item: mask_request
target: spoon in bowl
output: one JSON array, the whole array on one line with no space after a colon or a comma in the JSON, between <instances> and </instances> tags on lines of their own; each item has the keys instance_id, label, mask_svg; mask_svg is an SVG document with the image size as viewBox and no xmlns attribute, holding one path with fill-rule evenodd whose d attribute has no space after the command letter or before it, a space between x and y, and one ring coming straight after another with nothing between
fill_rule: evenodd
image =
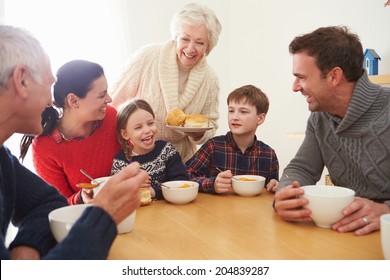
<instances>
[{"instance_id":1,"label":"spoon in bowl","mask_svg":"<svg viewBox=\"0 0 390 280\"><path fill-rule=\"evenodd\" d=\"M160 187L161 188L170 188L168 186L164 185L164 184L157 181L155 181L156 185Z\"/></svg>"},{"instance_id":2,"label":"spoon in bowl","mask_svg":"<svg viewBox=\"0 0 390 280\"><path fill-rule=\"evenodd\" d=\"M224 172L224 171L217 167L214 167L220 172ZM233 180L239 181L238 180L238 179L233 176L232 179Z\"/></svg>"},{"instance_id":3,"label":"spoon in bowl","mask_svg":"<svg viewBox=\"0 0 390 280\"><path fill-rule=\"evenodd\" d=\"M82 169L80 169L80 172L84 174L85 176L91 180L91 183L80 183L76 184L77 187L85 189L92 189L100 185L98 184L101 184L94 179L87 173Z\"/></svg>"},{"instance_id":4,"label":"spoon in bowl","mask_svg":"<svg viewBox=\"0 0 390 280\"><path fill-rule=\"evenodd\" d=\"M97 185L101 184L99 183L87 173L82 169L80 169L80 172L84 174L85 176L91 180L92 184Z\"/></svg>"}]
</instances>

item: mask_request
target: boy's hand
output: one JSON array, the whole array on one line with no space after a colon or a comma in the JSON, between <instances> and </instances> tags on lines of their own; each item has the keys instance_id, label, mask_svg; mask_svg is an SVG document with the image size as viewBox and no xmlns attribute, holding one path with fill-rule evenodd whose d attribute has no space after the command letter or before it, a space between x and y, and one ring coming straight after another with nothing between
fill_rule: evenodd
<instances>
[{"instance_id":1,"label":"boy's hand","mask_svg":"<svg viewBox=\"0 0 390 280\"><path fill-rule=\"evenodd\" d=\"M217 176L214 183L214 188L217 194L218 193L225 193L230 191L232 186L231 181L233 176L230 170L225 170L227 171L220 172Z\"/></svg>"},{"instance_id":2,"label":"boy's hand","mask_svg":"<svg viewBox=\"0 0 390 280\"><path fill-rule=\"evenodd\" d=\"M279 183L277 180L273 179L271 179L266 186L267 191L271 192L275 192L278 186L278 182Z\"/></svg>"}]
</instances>

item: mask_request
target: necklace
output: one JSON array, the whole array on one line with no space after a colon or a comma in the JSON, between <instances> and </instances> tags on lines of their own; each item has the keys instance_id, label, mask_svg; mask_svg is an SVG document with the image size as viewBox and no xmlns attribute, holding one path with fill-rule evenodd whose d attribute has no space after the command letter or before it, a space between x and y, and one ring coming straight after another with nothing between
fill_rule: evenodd
<instances>
[{"instance_id":1,"label":"necklace","mask_svg":"<svg viewBox=\"0 0 390 280\"><path fill-rule=\"evenodd\" d=\"M64 134L59 130L59 132L63 140L67 141L71 141L67 138L66 138Z\"/></svg>"},{"instance_id":2,"label":"necklace","mask_svg":"<svg viewBox=\"0 0 390 280\"><path fill-rule=\"evenodd\" d=\"M74 137L70 139L65 136L61 131L59 128L57 128L60 134L62 139L66 141L73 141L82 140L91 135L96 131L96 129L100 127L102 123L102 121L95 121L94 125L93 126L87 136L80 136Z\"/></svg>"},{"instance_id":3,"label":"necklace","mask_svg":"<svg viewBox=\"0 0 390 280\"><path fill-rule=\"evenodd\" d=\"M62 139L66 141L76 141L85 139L85 137L79 136L80 137L75 137L70 139L68 138L58 129L58 131L60 134Z\"/></svg>"}]
</instances>

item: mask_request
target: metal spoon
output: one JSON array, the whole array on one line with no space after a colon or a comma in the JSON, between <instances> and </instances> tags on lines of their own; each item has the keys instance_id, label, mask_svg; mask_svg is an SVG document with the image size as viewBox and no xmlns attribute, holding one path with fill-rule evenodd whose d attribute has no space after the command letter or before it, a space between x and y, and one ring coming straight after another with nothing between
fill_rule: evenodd
<instances>
[{"instance_id":1,"label":"metal spoon","mask_svg":"<svg viewBox=\"0 0 390 280\"><path fill-rule=\"evenodd\" d=\"M164 185L164 184L157 181L155 181L156 185L160 187L161 188L170 188L168 186Z\"/></svg>"},{"instance_id":2,"label":"metal spoon","mask_svg":"<svg viewBox=\"0 0 390 280\"><path fill-rule=\"evenodd\" d=\"M101 184L98 182L82 169L80 169L80 172L84 174L86 177L90 179L93 184L97 185Z\"/></svg>"},{"instance_id":3,"label":"metal spoon","mask_svg":"<svg viewBox=\"0 0 390 280\"><path fill-rule=\"evenodd\" d=\"M220 172L224 172L224 171L217 167L214 167ZM238 179L236 179L233 175L232 179L238 181Z\"/></svg>"},{"instance_id":4,"label":"metal spoon","mask_svg":"<svg viewBox=\"0 0 390 280\"><path fill-rule=\"evenodd\" d=\"M219 169L221 168L215 167L219 172L223 172L223 170Z\"/></svg>"}]
</instances>

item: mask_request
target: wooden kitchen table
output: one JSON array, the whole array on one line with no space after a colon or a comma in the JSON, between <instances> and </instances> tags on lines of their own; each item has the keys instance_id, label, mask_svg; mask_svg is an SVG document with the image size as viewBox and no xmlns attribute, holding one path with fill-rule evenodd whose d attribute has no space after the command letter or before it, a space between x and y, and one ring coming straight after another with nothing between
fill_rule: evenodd
<instances>
[{"instance_id":1,"label":"wooden kitchen table","mask_svg":"<svg viewBox=\"0 0 390 280\"><path fill-rule=\"evenodd\" d=\"M266 259L271 260L284 260L288 259L303 260L345 259L349 260L360 259L383 259L380 240L380 232L375 232L368 235L358 237L351 233L339 233L329 229L320 228L312 224L299 224L283 221L274 211L272 207L273 195L265 190L259 196L251 197L241 197L234 194L223 195L199 194L196 200L186 205L174 205L164 201L155 201L150 205L142 207L137 210L135 228L131 233L119 235L115 240L109 254L109 259L156 260L170 260L174 259L189 260L229 260L233 259L244 260Z\"/></svg>"}]
</instances>

